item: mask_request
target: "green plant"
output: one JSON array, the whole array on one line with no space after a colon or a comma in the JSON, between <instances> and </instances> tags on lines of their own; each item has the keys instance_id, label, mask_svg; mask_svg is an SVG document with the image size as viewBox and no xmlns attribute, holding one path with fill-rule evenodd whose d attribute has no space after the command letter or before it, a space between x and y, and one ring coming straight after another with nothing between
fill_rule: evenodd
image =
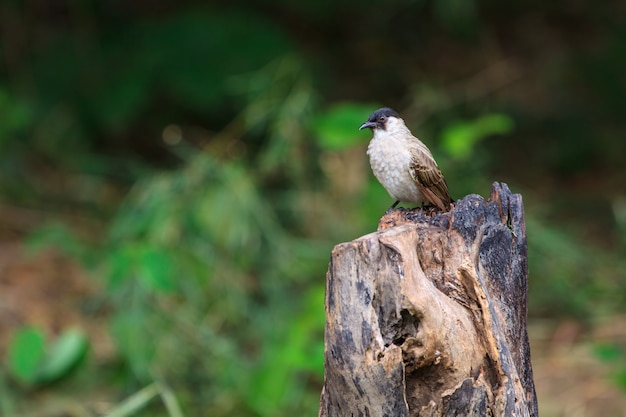
<instances>
[{"instance_id":1,"label":"green plant","mask_svg":"<svg viewBox=\"0 0 626 417\"><path fill-rule=\"evenodd\" d=\"M467 161L474 153L474 148L478 142L491 135L498 134L503 135L511 132L513 128L513 121L511 117L501 114L489 114L470 121L455 121L446 126L441 135L441 147L449 156L459 161Z\"/></svg>"},{"instance_id":2,"label":"green plant","mask_svg":"<svg viewBox=\"0 0 626 417\"><path fill-rule=\"evenodd\" d=\"M314 298L316 304L294 302L312 291L318 294L321 287L304 287L311 276L306 263L308 248L284 232L267 201L259 194L254 177L241 163L221 163L206 155L197 155L182 171L161 174L136 186L111 228L105 264L109 266L108 281L116 310L112 329L122 353L139 381L150 382L155 374L165 376L176 390L186 390L206 407L237 407L229 412L243 413L246 406L264 415L297 408L297 395L287 395L286 389L302 391L303 386L294 382L295 375L310 372L321 365L321 355L306 361L294 360L308 350L318 355L323 317L319 296ZM205 386L203 395L197 391L198 386Z\"/></svg>"},{"instance_id":3,"label":"green plant","mask_svg":"<svg viewBox=\"0 0 626 417\"><path fill-rule=\"evenodd\" d=\"M626 391L626 354L623 347L616 343L615 344L609 343L597 343L594 347L594 354L602 361L611 366L611 370L609 376L617 386Z\"/></svg>"},{"instance_id":4,"label":"green plant","mask_svg":"<svg viewBox=\"0 0 626 417\"><path fill-rule=\"evenodd\" d=\"M46 342L44 334L40 329L33 327L23 327L16 331L8 347L7 359L7 367L10 375L26 387L33 388L52 383L68 376L73 369L77 367L84 358L88 350L88 341L86 335L78 329L69 329L62 332L50 347L46 347Z\"/></svg>"}]
</instances>

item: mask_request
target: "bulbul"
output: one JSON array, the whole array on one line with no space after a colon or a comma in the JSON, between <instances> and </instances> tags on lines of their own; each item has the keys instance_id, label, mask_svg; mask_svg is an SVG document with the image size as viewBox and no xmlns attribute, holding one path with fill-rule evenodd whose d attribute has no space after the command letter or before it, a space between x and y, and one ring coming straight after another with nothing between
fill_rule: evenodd
<instances>
[{"instance_id":1,"label":"bulbul","mask_svg":"<svg viewBox=\"0 0 626 417\"><path fill-rule=\"evenodd\" d=\"M435 205L444 211L448 211L452 202L446 182L429 149L411 133L398 113L390 108L382 108L372 113L366 122L360 126L359 130L370 128L373 133L373 137L369 144L367 152L374 175L395 201L388 211L394 209L401 201L405 202L421 204L427 203Z\"/></svg>"}]
</instances>

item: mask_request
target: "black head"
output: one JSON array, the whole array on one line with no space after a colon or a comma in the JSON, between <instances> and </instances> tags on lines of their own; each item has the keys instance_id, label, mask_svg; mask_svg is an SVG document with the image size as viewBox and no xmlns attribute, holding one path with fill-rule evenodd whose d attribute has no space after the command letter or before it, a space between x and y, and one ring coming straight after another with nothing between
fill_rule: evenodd
<instances>
[{"instance_id":1,"label":"black head","mask_svg":"<svg viewBox=\"0 0 626 417\"><path fill-rule=\"evenodd\" d=\"M388 117L393 117L400 118L399 114L391 108L385 107L374 111L369 117L366 123L360 126L359 131L365 128L376 129L385 129L385 125Z\"/></svg>"}]
</instances>

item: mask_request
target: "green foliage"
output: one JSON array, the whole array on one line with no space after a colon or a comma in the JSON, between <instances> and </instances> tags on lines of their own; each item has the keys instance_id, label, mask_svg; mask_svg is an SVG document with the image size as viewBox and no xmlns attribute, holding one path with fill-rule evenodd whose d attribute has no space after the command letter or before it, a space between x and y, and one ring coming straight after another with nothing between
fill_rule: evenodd
<instances>
[{"instance_id":1,"label":"green foliage","mask_svg":"<svg viewBox=\"0 0 626 417\"><path fill-rule=\"evenodd\" d=\"M60 334L47 353L39 372L39 380L42 383L48 383L53 382L65 376L78 365L85 356L88 349L88 341L86 335L81 330L75 329L68 329Z\"/></svg>"},{"instance_id":2,"label":"green foliage","mask_svg":"<svg viewBox=\"0 0 626 417\"><path fill-rule=\"evenodd\" d=\"M231 78L230 83L232 90L237 97L241 97L245 101L240 114L244 131L251 133L261 133L265 138L255 162L259 168L259 174L266 175L280 173L291 181L297 183L307 180L304 177L308 170L308 155L304 154L308 137L305 135L308 118L314 116L313 112L317 99L310 74L306 67L306 63L292 54L287 54L273 60L258 70Z\"/></svg>"},{"instance_id":3,"label":"green foliage","mask_svg":"<svg viewBox=\"0 0 626 417\"><path fill-rule=\"evenodd\" d=\"M313 129L320 146L324 149L332 151L337 151L345 149L363 141L365 134L357 132L358 127L365 122L368 116L377 106L346 102L336 104L330 107L316 117L313 123Z\"/></svg>"},{"instance_id":4,"label":"green foliage","mask_svg":"<svg viewBox=\"0 0 626 417\"><path fill-rule=\"evenodd\" d=\"M33 385L37 380L40 367L44 354L44 336L42 332L35 328L24 328L17 332L10 343L8 354L8 363L9 369L18 380L27 385Z\"/></svg>"},{"instance_id":5,"label":"green foliage","mask_svg":"<svg viewBox=\"0 0 626 417\"><path fill-rule=\"evenodd\" d=\"M54 382L67 376L84 358L88 349L88 343L86 335L78 329L69 329L60 334L51 347L47 349L43 332L36 327L25 327L18 330L13 337L9 346L7 359L8 363L8 368L12 376L26 386L35 387Z\"/></svg>"},{"instance_id":6,"label":"green foliage","mask_svg":"<svg viewBox=\"0 0 626 417\"><path fill-rule=\"evenodd\" d=\"M0 114L2 114L2 123L0 123L0 150L3 150L4 143L14 138L15 135L23 132L31 121L32 117L32 111L31 107L10 96L6 91L0 88Z\"/></svg>"},{"instance_id":7,"label":"green foliage","mask_svg":"<svg viewBox=\"0 0 626 417\"><path fill-rule=\"evenodd\" d=\"M53 246L56 250L64 253L75 259L81 260L86 265L93 265L94 261L92 258L93 252L91 246L86 244L65 224L60 222L51 222L36 229L28 235L25 241L26 246L30 253L35 253L40 250Z\"/></svg>"},{"instance_id":8,"label":"green foliage","mask_svg":"<svg viewBox=\"0 0 626 417\"><path fill-rule=\"evenodd\" d=\"M34 58L35 77L41 84L44 102L53 107L55 103L71 101L72 107L80 105L86 116L108 131L118 131L131 123L144 111L150 108L154 99L161 95L174 101L179 107L200 112L221 109L229 87L224 81L235 75L256 69L272 58L290 51L290 42L286 36L259 16L248 13L189 10L172 15L168 20L143 19L130 25L112 27L102 35L102 42L98 47L77 51L72 33L60 34L47 49L38 51ZM255 32L253 38L247 35Z\"/></svg>"},{"instance_id":9,"label":"green foliage","mask_svg":"<svg viewBox=\"0 0 626 417\"><path fill-rule=\"evenodd\" d=\"M234 109L242 106L234 80L263 66L268 62L290 53L293 48L292 40L275 25L254 13L183 9L166 19L145 18L123 24L104 26L97 39L67 30L59 30L43 45L34 45L22 64L27 70L17 72L11 81L0 79L0 109L3 115L0 125L0 147L11 162L0 167L5 173L0 180L0 189L17 201L27 201L37 197L40 184L37 172L31 169L31 158L42 158L55 168L85 175L108 176L124 181L123 187L136 180L145 167L136 163L137 156L122 160L111 158L109 152L113 147L124 152L155 146L153 139L167 123L213 112L218 120L230 117ZM138 136L129 132L130 126L138 126L151 137L145 145L145 135ZM69 197L63 192L47 197L63 201ZM104 148L98 139L104 136L110 137ZM99 184L106 191L111 184ZM25 91L20 98L15 91ZM9 140L11 153L6 151Z\"/></svg>"},{"instance_id":10,"label":"green foliage","mask_svg":"<svg viewBox=\"0 0 626 417\"><path fill-rule=\"evenodd\" d=\"M113 409L107 413L105 417L125 417L137 415L137 413L148 405L155 397L160 396L167 409L168 416L173 417L183 417L184 415L181 410L178 401L172 392L170 388L162 383L153 383L135 393L127 398Z\"/></svg>"},{"instance_id":11,"label":"green foliage","mask_svg":"<svg viewBox=\"0 0 626 417\"><path fill-rule=\"evenodd\" d=\"M624 347L617 344L603 343L598 343L594 348L594 352L597 358L610 365L612 369L610 376L620 388L626 391L626 352L624 351Z\"/></svg>"},{"instance_id":12,"label":"green foliage","mask_svg":"<svg viewBox=\"0 0 626 417\"><path fill-rule=\"evenodd\" d=\"M611 256L589 247L572 236L572 234L541 222L533 216L527 216L526 222L529 239L530 284L529 308L537 315L548 315L557 312L578 317L582 319L597 315L605 315L624 303L624 285L626 284L620 276L620 267L607 269L607 263Z\"/></svg>"},{"instance_id":13,"label":"green foliage","mask_svg":"<svg viewBox=\"0 0 626 417\"><path fill-rule=\"evenodd\" d=\"M113 337L130 372L124 379L131 386L153 381L161 374L173 382L176 392L195 398L198 409L243 415L254 409L270 414L297 409L315 401L303 383L288 383L298 375L320 375L323 314L319 297L300 307L293 294L319 294L324 288L307 289L311 265L320 264L317 257L306 242L287 235L266 197L259 194L262 179L243 160L224 162L206 155L191 156L191 149L183 147L181 156L188 161L180 170L144 178L135 185L108 228L108 237L89 245L61 223L50 223L29 236L29 246L34 250L51 245L92 267L104 270L115 313L110 320ZM276 27L249 13L209 13L195 11L175 15L164 24L151 19L103 34L100 47L77 53L69 33L54 38L49 49L35 52L34 76L41 88L40 107L30 113L1 96L11 123L3 123L2 140L32 123L31 130L46 129L46 138L36 139L36 150L73 168L78 166L65 149L92 161L86 170L101 167L110 174L112 166L89 154L93 125L101 132L121 132L154 106L155 97L169 97L182 109L193 112L224 111L222 118L231 116L226 110L236 102L249 104L242 113L246 131L261 132L269 138L257 160L265 173L285 168L302 172L306 167L289 155L303 145L303 114L310 110L311 86L296 57L276 58L290 49L289 41ZM26 385L40 384L63 376L82 345L77 333L64 334L52 348L48 359L42 334L35 330L17 336L8 365ZM177 394L159 382L159 391L169 415L176 415ZM149 398L140 390L134 404L146 405ZM131 415L139 408L120 407L118 415ZM274 326L288 316L295 320ZM262 347L256 352L248 350L255 345ZM290 368L281 362L290 357ZM301 358L313 346L312 355ZM269 377L272 387L261 382ZM264 336L273 341L267 348Z\"/></svg>"},{"instance_id":14,"label":"green foliage","mask_svg":"<svg viewBox=\"0 0 626 417\"><path fill-rule=\"evenodd\" d=\"M473 149L476 144L483 139L491 135L498 134L503 135L511 132L513 128L513 121L511 117L501 114L489 114L472 121L456 121L449 124L443 131L441 135L441 147L453 158L459 160L468 160L473 153Z\"/></svg>"},{"instance_id":15,"label":"green foliage","mask_svg":"<svg viewBox=\"0 0 626 417\"><path fill-rule=\"evenodd\" d=\"M315 372L319 379L321 369L322 287L313 287L297 297L312 301L294 304L291 294L301 285L293 259L303 259L303 253L296 252L298 247L277 222L273 210L259 193L255 178L241 163L221 163L207 155L198 155L181 171L159 175L136 186L112 226L105 264L110 265L109 284L115 287L114 302L119 308L114 321L113 332L125 357L139 380L150 381L153 375L167 375L179 390L189 383L188 389L194 390L194 378L216 382L203 407L209 407L228 395L239 394L228 401L228 407L244 405L266 416L282 409L299 409L292 401L302 396L306 385L293 382L297 375ZM260 350L249 352L250 346L259 346Z\"/></svg>"},{"instance_id":16,"label":"green foliage","mask_svg":"<svg viewBox=\"0 0 626 417\"><path fill-rule=\"evenodd\" d=\"M253 374L246 392L246 402L260 415L274 415L279 410L289 407L289 398L301 398L307 395L305 390L306 386L300 383L293 383L298 379L310 375L321 381L323 376L321 364L324 349L322 333L324 317L319 308L324 302L324 289L321 285L313 288L304 296L300 314L294 317L292 321L283 329L268 333L271 337L264 346L261 354L260 369ZM305 400L311 408L318 398L310 397ZM277 313L274 318L278 324L282 318Z\"/></svg>"}]
</instances>

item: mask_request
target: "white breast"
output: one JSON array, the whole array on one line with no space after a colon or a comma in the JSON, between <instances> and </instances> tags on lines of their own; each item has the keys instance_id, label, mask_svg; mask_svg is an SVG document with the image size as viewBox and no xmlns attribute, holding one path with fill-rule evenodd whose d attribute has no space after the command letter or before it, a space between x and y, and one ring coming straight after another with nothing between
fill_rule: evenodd
<instances>
[{"instance_id":1,"label":"white breast","mask_svg":"<svg viewBox=\"0 0 626 417\"><path fill-rule=\"evenodd\" d=\"M387 191L391 197L397 200L414 203L426 202L410 174L410 168L412 157L406 141L396 134L391 134L383 130L374 130L374 136L368 147L367 153L369 157L372 170L375 176Z\"/></svg>"}]
</instances>

